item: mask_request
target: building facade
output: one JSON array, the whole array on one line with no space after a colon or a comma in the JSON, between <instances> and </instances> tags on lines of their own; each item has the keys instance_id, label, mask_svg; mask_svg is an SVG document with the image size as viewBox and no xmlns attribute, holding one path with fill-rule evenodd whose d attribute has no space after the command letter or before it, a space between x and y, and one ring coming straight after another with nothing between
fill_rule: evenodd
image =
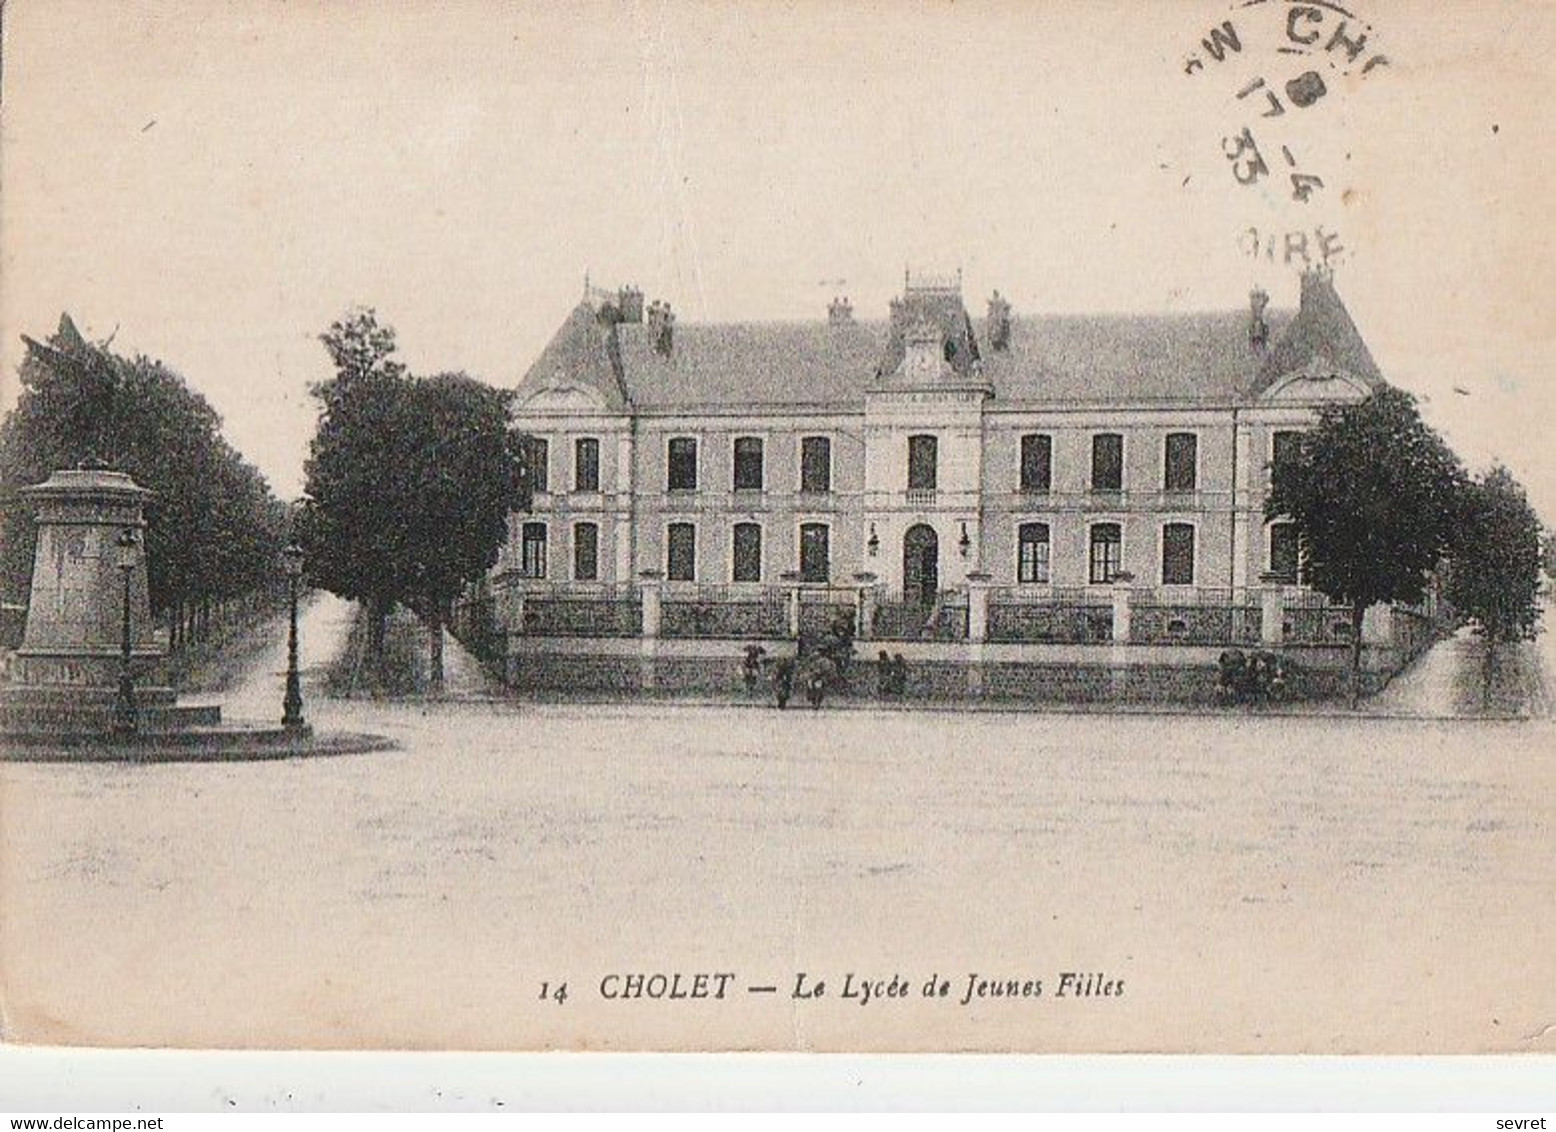
<instances>
[{"instance_id":1,"label":"building facade","mask_svg":"<svg viewBox=\"0 0 1556 1132\"><path fill-rule=\"evenodd\" d=\"M1295 533L1263 516L1271 462L1325 403L1363 398L1384 380L1326 271L1305 274L1295 310L1273 310L1259 291L1241 311L1142 317L1024 315L996 292L979 319L968 311L958 279L908 279L884 320L862 320L842 298L811 323L678 324L670 308L628 288L613 294L589 290L520 382L515 419L533 439L537 472L532 512L511 516L510 540L491 579L510 629L522 632L521 600L565 593L580 596L661 580L666 599L695 592L708 601L737 601L781 588L870 587L874 613L905 637L932 630L938 611L981 581L1009 602L1102 601L1121 578L1132 580L1137 600L1172 605L1251 604L1260 584L1299 582Z\"/></svg>"}]
</instances>

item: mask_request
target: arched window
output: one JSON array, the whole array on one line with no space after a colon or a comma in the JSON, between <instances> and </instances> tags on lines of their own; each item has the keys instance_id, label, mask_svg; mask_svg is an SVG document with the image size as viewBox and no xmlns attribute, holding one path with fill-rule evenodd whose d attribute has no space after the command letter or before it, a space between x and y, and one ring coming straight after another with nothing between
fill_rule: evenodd
<instances>
[{"instance_id":1,"label":"arched window","mask_svg":"<svg viewBox=\"0 0 1556 1132\"><path fill-rule=\"evenodd\" d=\"M1090 560L1089 581L1093 584L1110 584L1122 570L1122 533L1119 523L1096 523L1090 529Z\"/></svg>"},{"instance_id":2,"label":"arched window","mask_svg":"<svg viewBox=\"0 0 1556 1132\"><path fill-rule=\"evenodd\" d=\"M545 579L547 572L547 525L542 522L526 522L523 526L521 534L521 551L520 574L524 577L534 579Z\"/></svg>"},{"instance_id":3,"label":"arched window","mask_svg":"<svg viewBox=\"0 0 1556 1132\"><path fill-rule=\"evenodd\" d=\"M1047 523L1029 522L1020 525L1018 531L1018 582L1025 584L1047 584L1050 580L1050 531Z\"/></svg>"}]
</instances>

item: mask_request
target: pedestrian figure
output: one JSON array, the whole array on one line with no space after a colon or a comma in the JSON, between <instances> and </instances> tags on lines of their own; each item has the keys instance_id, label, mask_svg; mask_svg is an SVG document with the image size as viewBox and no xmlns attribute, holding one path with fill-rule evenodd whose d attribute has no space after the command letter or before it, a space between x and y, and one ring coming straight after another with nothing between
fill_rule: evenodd
<instances>
[{"instance_id":1,"label":"pedestrian figure","mask_svg":"<svg viewBox=\"0 0 1556 1132\"><path fill-rule=\"evenodd\" d=\"M877 666L877 679L879 694L884 697L894 694L894 665L888 653L883 649L878 651Z\"/></svg>"},{"instance_id":2,"label":"pedestrian figure","mask_svg":"<svg viewBox=\"0 0 1556 1132\"><path fill-rule=\"evenodd\" d=\"M827 688L837 673L837 666L827 657L817 657L805 669L803 680L804 691L807 699L813 709L820 709Z\"/></svg>"},{"instance_id":3,"label":"pedestrian figure","mask_svg":"<svg viewBox=\"0 0 1556 1132\"><path fill-rule=\"evenodd\" d=\"M752 694L756 691L762 668L765 661L766 648L757 644L746 645L741 669L743 682L747 692Z\"/></svg>"},{"instance_id":4,"label":"pedestrian figure","mask_svg":"<svg viewBox=\"0 0 1556 1132\"><path fill-rule=\"evenodd\" d=\"M796 671L796 663L794 659L785 657L777 660L773 663L772 680L776 702L779 709L785 709L793 691Z\"/></svg>"},{"instance_id":5,"label":"pedestrian figure","mask_svg":"<svg viewBox=\"0 0 1556 1132\"><path fill-rule=\"evenodd\" d=\"M900 652L894 655L893 662L893 686L894 694L902 697L906 692L908 670L906 660Z\"/></svg>"}]
</instances>

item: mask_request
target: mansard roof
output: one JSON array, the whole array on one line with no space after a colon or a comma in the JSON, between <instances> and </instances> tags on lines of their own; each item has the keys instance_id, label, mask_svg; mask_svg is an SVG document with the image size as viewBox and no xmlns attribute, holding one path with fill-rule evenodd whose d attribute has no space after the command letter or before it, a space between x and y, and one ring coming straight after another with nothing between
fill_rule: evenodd
<instances>
[{"instance_id":1,"label":"mansard roof","mask_svg":"<svg viewBox=\"0 0 1556 1132\"><path fill-rule=\"evenodd\" d=\"M1006 349L992 350L986 322L967 318L960 303L896 301L891 319L794 322L676 323L668 352L656 349L649 325L611 322L585 303L576 308L526 376L520 390L554 380L560 366L569 379L598 387L613 410L630 405L643 409L830 407L859 411L869 390L883 386L901 362L904 321L925 314L958 344L955 359L969 365L975 358L1000 404L1129 406L1162 403L1230 404L1252 400L1285 374L1313 368L1340 368L1376 387L1382 377L1327 276L1305 276L1299 311L1266 310L1267 346L1251 342L1249 310L1161 315L1013 315Z\"/></svg>"}]
</instances>

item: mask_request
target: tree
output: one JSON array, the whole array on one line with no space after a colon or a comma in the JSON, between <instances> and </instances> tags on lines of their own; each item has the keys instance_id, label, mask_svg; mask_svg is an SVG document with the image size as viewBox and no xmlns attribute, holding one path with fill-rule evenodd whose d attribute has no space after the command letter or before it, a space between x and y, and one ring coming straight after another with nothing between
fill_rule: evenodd
<instances>
[{"instance_id":1,"label":"tree","mask_svg":"<svg viewBox=\"0 0 1556 1132\"><path fill-rule=\"evenodd\" d=\"M93 458L127 473L156 494L147 509L148 578L153 612L170 614L175 632L212 602L244 594L274 578L286 530L285 511L260 474L222 438L220 415L171 368L141 355L129 359L112 353L105 343L88 343L67 315L62 315L57 332L45 343L26 338L28 350L20 368L23 394L0 428L0 481L9 489L40 482L57 469L76 467ZM31 510L8 502L0 535L4 550L0 588L19 598L29 589L35 539Z\"/></svg>"},{"instance_id":2,"label":"tree","mask_svg":"<svg viewBox=\"0 0 1556 1132\"><path fill-rule=\"evenodd\" d=\"M427 622L431 643L431 680L439 690L443 680L442 631L458 595L495 565L506 537L509 512L527 505L522 438L508 427L512 393L490 387L458 373L415 380L405 397L407 465L412 477L408 488L415 503L405 547L410 560L407 571L412 581L407 603Z\"/></svg>"},{"instance_id":3,"label":"tree","mask_svg":"<svg viewBox=\"0 0 1556 1132\"><path fill-rule=\"evenodd\" d=\"M402 427L403 394L408 383L403 366L392 357L396 347L394 330L379 325L372 309L358 309L333 323L320 338L336 367L336 377L313 386L312 393L321 405L321 415L306 464L305 502L297 533L308 556L310 578L316 585L366 606L369 618L369 650L376 661L382 659L385 621L395 601L408 590L408 579L397 571L403 557L404 518L408 513L405 469L392 447Z\"/></svg>"},{"instance_id":4,"label":"tree","mask_svg":"<svg viewBox=\"0 0 1556 1132\"><path fill-rule=\"evenodd\" d=\"M1274 464L1266 518L1288 518L1296 524L1304 548L1306 575L1316 590L1351 607L1351 705L1356 706L1360 693L1361 629L1366 610L1377 603L1420 601L1431 574L1449 549L1464 473L1444 441L1421 420L1413 396L1388 387L1360 402L1322 408L1316 427L1303 435L1296 451Z\"/></svg>"},{"instance_id":5,"label":"tree","mask_svg":"<svg viewBox=\"0 0 1556 1132\"><path fill-rule=\"evenodd\" d=\"M1476 626L1486 645L1482 695L1489 698L1498 646L1534 637L1540 615L1539 597L1543 528L1522 487L1505 468L1497 465L1481 479L1463 485L1446 595L1455 608Z\"/></svg>"},{"instance_id":6,"label":"tree","mask_svg":"<svg viewBox=\"0 0 1556 1132\"><path fill-rule=\"evenodd\" d=\"M366 602L370 612L369 648L376 663L382 659L385 620L393 604L406 604L427 622L432 642L432 677L435 687L442 681L442 632L452 604L463 588L494 566L506 535L508 513L528 505L522 438L510 429L510 395L460 374L413 378L391 357L396 347L393 329L379 325L373 311L361 309L334 324L322 339L336 366L337 377L314 388L323 408L307 467L306 501L301 531L315 583L342 596Z\"/></svg>"}]
</instances>

